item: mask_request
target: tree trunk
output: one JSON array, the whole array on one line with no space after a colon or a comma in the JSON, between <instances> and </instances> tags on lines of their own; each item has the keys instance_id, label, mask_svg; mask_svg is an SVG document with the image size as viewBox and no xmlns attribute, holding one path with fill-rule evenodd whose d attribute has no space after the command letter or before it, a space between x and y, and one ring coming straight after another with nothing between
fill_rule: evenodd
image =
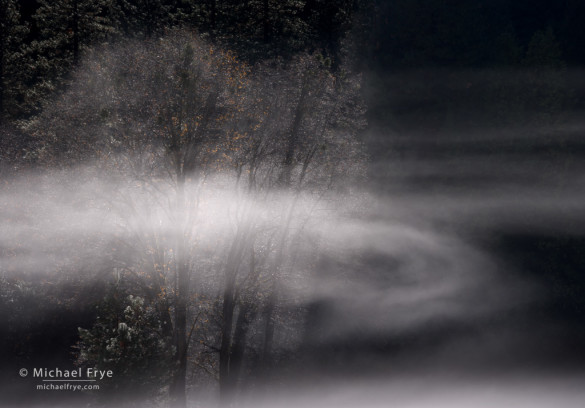
<instances>
[{"instance_id":1,"label":"tree trunk","mask_svg":"<svg viewBox=\"0 0 585 408\"><path fill-rule=\"evenodd\" d=\"M228 406L231 402L231 398L233 393L230 366L230 362L232 347L232 343L233 321L235 305L236 278L241 249L242 233L239 230L235 237L229 252L228 257L224 287L222 311L223 316L222 329L222 337L220 351L220 402L222 406Z\"/></svg>"},{"instance_id":2,"label":"tree trunk","mask_svg":"<svg viewBox=\"0 0 585 408\"><path fill-rule=\"evenodd\" d=\"M265 324L264 337L264 343L262 359L262 364L265 371L269 369L272 364L272 354L274 334L275 330L274 313L278 300L279 283L281 271L285 256L285 247L288 234L299 195L298 190L288 210L281 232L275 260L272 271L272 286L264 313Z\"/></svg>"},{"instance_id":3,"label":"tree trunk","mask_svg":"<svg viewBox=\"0 0 585 408\"><path fill-rule=\"evenodd\" d=\"M264 313L265 324L264 337L263 357L262 357L264 368L267 369L271 364L274 333L275 327L273 314L277 302L278 278L279 270L283 262L284 252L284 247L296 201L296 197L288 211L281 235L279 246L273 269L273 283ZM307 73L303 73L301 91L297 105L295 109L295 114L292 125L290 129L283 161L283 167L282 172L279 177L280 184L286 189L290 189L292 170L294 166L294 158L299 142L301 125L305 112L305 104L309 89L308 84Z\"/></svg>"},{"instance_id":4,"label":"tree trunk","mask_svg":"<svg viewBox=\"0 0 585 408\"><path fill-rule=\"evenodd\" d=\"M172 408L182 408L186 407L186 372L187 350L186 328L187 306L189 291L189 274L184 233L181 227L185 209L184 198L184 177L181 173L178 178L177 205L177 226L180 232L177 237L176 252L176 289L175 320L175 333L176 361L177 365L171 392Z\"/></svg>"},{"instance_id":5,"label":"tree trunk","mask_svg":"<svg viewBox=\"0 0 585 408\"><path fill-rule=\"evenodd\" d=\"M291 183L291 175L294 164L294 156L296 152L299 141L302 121L305 113L305 102L308 92L307 80L305 77L306 73L303 73L301 93L295 110L295 114L292 125L289 131L286 148L283 161L283 168L280 177L280 184L285 188L289 188Z\"/></svg>"},{"instance_id":6,"label":"tree trunk","mask_svg":"<svg viewBox=\"0 0 585 408\"><path fill-rule=\"evenodd\" d=\"M274 275L273 279L273 283L264 313L265 326L264 335L264 342L262 356L262 366L264 371L268 371L272 364L272 354L275 325L273 316L277 301L276 284L276 278Z\"/></svg>"},{"instance_id":7,"label":"tree trunk","mask_svg":"<svg viewBox=\"0 0 585 408\"><path fill-rule=\"evenodd\" d=\"M236 280L239 267L248 237L249 225L240 225L233 242L228 255L224 288L222 311L223 315L222 334L222 338L220 350L220 404L223 406L229 406L233 398L237 381L239 367L234 370L234 346L241 347L238 342L237 336L242 333L241 323L238 316L238 322L236 325L236 332L234 336L233 327L234 314L236 303ZM235 357L236 360L241 357L239 350Z\"/></svg>"},{"instance_id":8,"label":"tree trunk","mask_svg":"<svg viewBox=\"0 0 585 408\"><path fill-rule=\"evenodd\" d=\"M240 304L238 316L234 332L233 341L230 359L229 368L230 373L228 378L229 388L233 393L237 388L238 379L239 379L243 363L247 336L250 323L254 318L255 310L250 302L244 302Z\"/></svg>"},{"instance_id":9,"label":"tree trunk","mask_svg":"<svg viewBox=\"0 0 585 408\"><path fill-rule=\"evenodd\" d=\"M234 309L235 305L234 300L234 296L235 274L229 274L232 276L226 276L226 283L224 289L222 313L223 311L222 337L220 351L220 365L219 369L220 391L220 406L228 406L231 402L232 392L230 374L230 359L232 340L232 330Z\"/></svg>"}]
</instances>

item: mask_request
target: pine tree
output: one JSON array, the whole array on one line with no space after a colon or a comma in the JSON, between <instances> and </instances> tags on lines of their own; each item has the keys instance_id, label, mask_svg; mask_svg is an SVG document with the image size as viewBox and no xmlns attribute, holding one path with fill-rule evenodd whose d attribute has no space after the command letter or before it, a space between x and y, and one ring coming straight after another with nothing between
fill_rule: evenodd
<instances>
[{"instance_id":1,"label":"pine tree","mask_svg":"<svg viewBox=\"0 0 585 408\"><path fill-rule=\"evenodd\" d=\"M315 0L307 3L315 3L312 8L305 7L308 13L307 18L312 18L311 23L313 27L313 31L312 38L318 39L319 43L317 46L322 49L325 54L332 57L335 66L340 61L341 41L351 29L359 6L366 7L366 4L360 3L360 0Z\"/></svg>"},{"instance_id":2,"label":"pine tree","mask_svg":"<svg viewBox=\"0 0 585 408\"><path fill-rule=\"evenodd\" d=\"M28 80L25 98L28 113L35 113L41 108L48 95L58 89L64 79L73 67L77 65L83 52L92 45L106 41L113 36L116 32L112 22L111 13L111 0L38 0L39 6L32 17L38 32L38 37L28 46L24 56L26 60Z\"/></svg>"},{"instance_id":3,"label":"pine tree","mask_svg":"<svg viewBox=\"0 0 585 408\"><path fill-rule=\"evenodd\" d=\"M103 379L104 391L99 393L102 402L110 404L115 400L118 404L121 398L137 401L155 398L161 394L171 377L173 349L170 338L165 336L155 307L142 297L130 295L120 288L113 287L97 308L98 316L94 325L90 329L78 328L81 341L77 345L77 364L81 366L96 367L102 370L112 370L115 377Z\"/></svg>"},{"instance_id":4,"label":"pine tree","mask_svg":"<svg viewBox=\"0 0 585 408\"><path fill-rule=\"evenodd\" d=\"M20 22L20 15L19 8L16 0L0 0L0 122L6 116L17 116L20 110L19 105L22 101L23 84L22 55L23 57L22 48L23 41L28 32L28 28Z\"/></svg>"},{"instance_id":5,"label":"pine tree","mask_svg":"<svg viewBox=\"0 0 585 408\"><path fill-rule=\"evenodd\" d=\"M239 56L252 62L278 57L289 59L300 52L320 50L325 54L336 57L340 47L340 41L347 33L351 27L356 9L361 3L357 0L249 0L244 2L236 0L206 0L202 1L182 0L180 7L184 16L184 20L188 25L197 29L202 36L223 44L228 48L236 50Z\"/></svg>"},{"instance_id":6,"label":"pine tree","mask_svg":"<svg viewBox=\"0 0 585 408\"><path fill-rule=\"evenodd\" d=\"M80 55L84 48L94 43L107 39L114 31L109 13L111 5L109 0L39 0L39 7L33 17L39 30L43 48L55 59L64 61L69 64L75 64L79 61Z\"/></svg>"},{"instance_id":7,"label":"pine tree","mask_svg":"<svg viewBox=\"0 0 585 408\"><path fill-rule=\"evenodd\" d=\"M115 23L120 33L127 37L150 38L155 35L160 35L174 26L180 24L183 15L175 0L113 0L112 7Z\"/></svg>"}]
</instances>

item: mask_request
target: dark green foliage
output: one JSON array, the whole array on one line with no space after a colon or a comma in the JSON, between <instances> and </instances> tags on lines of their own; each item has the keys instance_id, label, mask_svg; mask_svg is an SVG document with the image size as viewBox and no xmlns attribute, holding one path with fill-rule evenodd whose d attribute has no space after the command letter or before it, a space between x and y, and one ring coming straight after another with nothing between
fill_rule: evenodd
<instances>
[{"instance_id":1,"label":"dark green foliage","mask_svg":"<svg viewBox=\"0 0 585 408\"><path fill-rule=\"evenodd\" d=\"M243 58L252 62L277 57L289 58L302 51L321 50L325 55L336 56L340 46L340 41L350 29L354 12L356 7L353 0L337 0L333 1L315 0L251 0L243 2L234 0L224 1L213 0L199 1L188 1L184 0L181 7L186 25L194 28L203 36L222 43L235 51Z\"/></svg>"},{"instance_id":2,"label":"dark green foliage","mask_svg":"<svg viewBox=\"0 0 585 408\"><path fill-rule=\"evenodd\" d=\"M309 25L311 20L303 19L303 12L306 5L304 1L289 0L285 1L269 0L258 0L248 2L247 7L243 8L241 12L233 15L244 29L245 37L240 39L234 37L238 51L257 48L256 52L264 56L285 55L301 50L307 46L311 35ZM245 21L238 16L245 16Z\"/></svg>"},{"instance_id":3,"label":"dark green foliage","mask_svg":"<svg viewBox=\"0 0 585 408\"><path fill-rule=\"evenodd\" d=\"M368 30L368 27L358 24L364 21L359 19L370 11L371 6L367 0L315 0L307 2L305 14L313 27L312 39L314 48L319 49L326 55L331 57L335 68L341 59L340 53L342 49L344 39L356 24L357 29Z\"/></svg>"},{"instance_id":4,"label":"dark green foliage","mask_svg":"<svg viewBox=\"0 0 585 408\"><path fill-rule=\"evenodd\" d=\"M111 7L112 17L118 30L123 36L128 37L149 38L155 35L160 35L171 28L181 23L182 14L176 5L177 0L111 0Z\"/></svg>"},{"instance_id":5,"label":"dark green foliage","mask_svg":"<svg viewBox=\"0 0 585 408\"><path fill-rule=\"evenodd\" d=\"M431 0L224 0L40 0L33 7L29 2L24 14L26 21L20 21L16 0L2 0L2 23L0 76L3 86L0 95L0 109L6 118L23 118L39 111L49 95L64 87L64 81L85 49L94 44L129 37L145 38L163 35L171 29L179 27L196 31L201 36L235 51L241 59L253 63L273 58L291 59L300 52L318 52L330 59L334 70L343 58L340 54L349 51L357 55L356 62L362 67L401 69L431 67L451 67L470 68L525 66L528 60L523 57L529 48L545 46L530 44L536 32L545 32L549 26L555 33L558 47L567 63L583 63L585 32L581 23L585 15L585 9L579 0L555 2L548 0L510 2L503 0L448 0L439 2ZM27 37L27 25L32 28Z\"/></svg>"},{"instance_id":6,"label":"dark green foliage","mask_svg":"<svg viewBox=\"0 0 585 408\"><path fill-rule=\"evenodd\" d=\"M3 123L0 127L0 177L6 179L10 176L15 175L20 170L28 167L32 165L31 158L27 154L34 149L30 136L16 128Z\"/></svg>"},{"instance_id":7,"label":"dark green foliage","mask_svg":"<svg viewBox=\"0 0 585 408\"><path fill-rule=\"evenodd\" d=\"M39 0L34 9L27 9L31 35L27 38L26 25L20 24L15 0L3 0L5 4L0 19L6 19L2 32L2 62L0 69L3 85L0 95L0 110L9 111L9 117L25 118L39 112L49 96L63 88L70 73L78 64L83 53L94 45L116 41L124 37L147 38L162 36L178 27L197 31L201 36L235 51L241 59L253 62L274 58L289 59L303 51L318 51L332 60L334 68L339 63L342 40L352 27L354 15L361 1L345 0L328 1L320 0L252 0L248 1L188 0Z\"/></svg>"},{"instance_id":8,"label":"dark green foliage","mask_svg":"<svg viewBox=\"0 0 585 408\"><path fill-rule=\"evenodd\" d=\"M168 384L171 378L174 349L171 345L171 339L163 336L159 315L153 306L146 303L143 298L120 292L114 287L98 308L98 316L94 325L89 329L78 328L81 341L78 345L77 364L86 367L96 367L101 370L112 370L113 377L100 382L105 385L100 390L100 398L112 396L119 398L124 395L133 398L151 398L160 394Z\"/></svg>"},{"instance_id":9,"label":"dark green foliage","mask_svg":"<svg viewBox=\"0 0 585 408\"><path fill-rule=\"evenodd\" d=\"M55 1L45 0L39 0L39 6L33 17L39 33L39 41L37 45L44 51L47 56L53 59L62 61L62 66L67 66L73 63L77 63L83 50L93 44L105 40L114 33L114 30L110 13L111 4L110 0L59 0Z\"/></svg>"},{"instance_id":10,"label":"dark green foliage","mask_svg":"<svg viewBox=\"0 0 585 408\"><path fill-rule=\"evenodd\" d=\"M39 0L38 7L32 17L35 30L35 36L31 42L27 44L22 63L23 73L26 77L27 86L24 92L24 103L20 113L27 115L38 112L48 97L61 87L70 70L77 64L81 57L82 53L94 44L105 42L115 34L115 30L110 14L110 0L104 0L94 1L90 0Z\"/></svg>"},{"instance_id":11,"label":"dark green foliage","mask_svg":"<svg viewBox=\"0 0 585 408\"><path fill-rule=\"evenodd\" d=\"M28 27L21 23L20 13L17 1L13 0L0 0L0 123L6 117L12 117L17 116L22 107L23 99L23 94L25 91L24 76L22 71L23 57L23 41L28 32Z\"/></svg>"}]
</instances>

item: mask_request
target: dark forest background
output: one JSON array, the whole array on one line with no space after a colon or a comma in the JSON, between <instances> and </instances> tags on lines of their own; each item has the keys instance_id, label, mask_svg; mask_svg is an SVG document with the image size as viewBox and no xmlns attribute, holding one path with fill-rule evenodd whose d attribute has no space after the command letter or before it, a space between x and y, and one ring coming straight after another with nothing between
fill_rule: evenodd
<instances>
[{"instance_id":1,"label":"dark forest background","mask_svg":"<svg viewBox=\"0 0 585 408\"><path fill-rule=\"evenodd\" d=\"M0 76L2 80L1 107L4 122L26 118L38 112L50 95L66 86L68 75L88 48L130 37L145 38L160 36L172 28L184 27L235 51L240 59L252 63L276 57L285 59L304 51L317 52L330 59L334 69L344 55L349 55L356 65L371 76L388 77L390 72L431 68L455 70L471 69L582 66L585 62L582 50L585 38L582 26L585 7L579 0L553 1L468 1L452 0L439 2L428 0L406 1L342 0L328 1L312 0L291 2L251 1L244 2L218 1L74 1L52 2L23 0L3 2ZM382 88L380 98L382 106L391 102L391 95L406 91ZM465 82L464 87L471 85L464 78L454 78L451 86Z\"/></svg>"}]
</instances>

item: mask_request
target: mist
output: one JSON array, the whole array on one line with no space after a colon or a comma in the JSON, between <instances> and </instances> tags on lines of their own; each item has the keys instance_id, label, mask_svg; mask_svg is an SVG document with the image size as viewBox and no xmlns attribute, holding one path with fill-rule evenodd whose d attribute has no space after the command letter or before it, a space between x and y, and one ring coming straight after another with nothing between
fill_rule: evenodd
<instances>
[{"instance_id":1,"label":"mist","mask_svg":"<svg viewBox=\"0 0 585 408\"><path fill-rule=\"evenodd\" d=\"M286 64L247 65L190 34L181 32L149 41L133 41L88 52L65 91L33 119L18 126L32 141L25 152L34 165L8 172L0 194L0 263L4 348L0 390L9 406L181 406L181 386L185 406L298 407L491 407L497 404L524 407L583 406L583 321L584 169L582 164L584 123L572 110L556 101L558 91L580 92L577 69L564 76L549 70L535 78L530 70L454 71L438 69L387 74L383 80L370 72L362 88L361 75L331 73L314 56L304 55ZM116 377L96 392L63 393L34 390L41 380L21 372L39 367L81 369L94 366L112 368ZM562 76L544 110L532 94L515 112L493 103L524 92ZM395 95L381 97L384 90L397 88ZM486 94L489 103L472 105ZM490 94L497 81L499 94Z\"/></svg>"},{"instance_id":2,"label":"mist","mask_svg":"<svg viewBox=\"0 0 585 408\"><path fill-rule=\"evenodd\" d=\"M301 247L281 286L283 302L313 311L313 331L303 347L313 349L308 355L321 355L323 365L310 362L303 366L294 363L288 380L275 386L282 394L275 400L263 397L250 406L386 406L390 401L401 406L487 406L512 401L519 406L579 406L583 400L573 368L563 369L571 355L562 351L572 331L560 320L535 321L531 311L550 298L545 281L535 279L493 245L500 233L578 236L583 226L583 180L578 166L560 188L554 175L536 173L539 164L527 157L488 159L459 155L457 159L414 159L400 163L377 164L390 167L391 178L382 194L361 189L349 204L343 196L329 198L329 204L308 196L299 200L297 229L321 244L318 249ZM48 174L29 174L12 182L9 190L2 192L2 247L10 247L16 239L18 251L2 254L3 278L30 280L83 274L88 281L103 279L104 274L128 260L118 243L133 240L124 235L130 231L155 231L158 236L173 236L175 226L164 209L146 202L141 189L122 191L125 201L134 203L132 216L104 198L119 195L121 185L132 185L131 181L111 183L86 166ZM277 194L242 203L234 181L212 182L212 175L204 188L195 181L191 187L199 202L195 238L198 251L214 252L233 231L241 211L267 229L277 229L283 221L279 213L291 203L291 197ZM194 290L212 297L220 284L203 271L194 281L208 281ZM294 325L280 333L292 349L304 341ZM446 185L429 192L427 178L447 180ZM319 387L298 380L297 375L309 376ZM466 179L457 186L448 181L462 174ZM302 259L317 259L310 267ZM505 372L512 380L497 380ZM288 382L304 396L289 390Z\"/></svg>"}]
</instances>

